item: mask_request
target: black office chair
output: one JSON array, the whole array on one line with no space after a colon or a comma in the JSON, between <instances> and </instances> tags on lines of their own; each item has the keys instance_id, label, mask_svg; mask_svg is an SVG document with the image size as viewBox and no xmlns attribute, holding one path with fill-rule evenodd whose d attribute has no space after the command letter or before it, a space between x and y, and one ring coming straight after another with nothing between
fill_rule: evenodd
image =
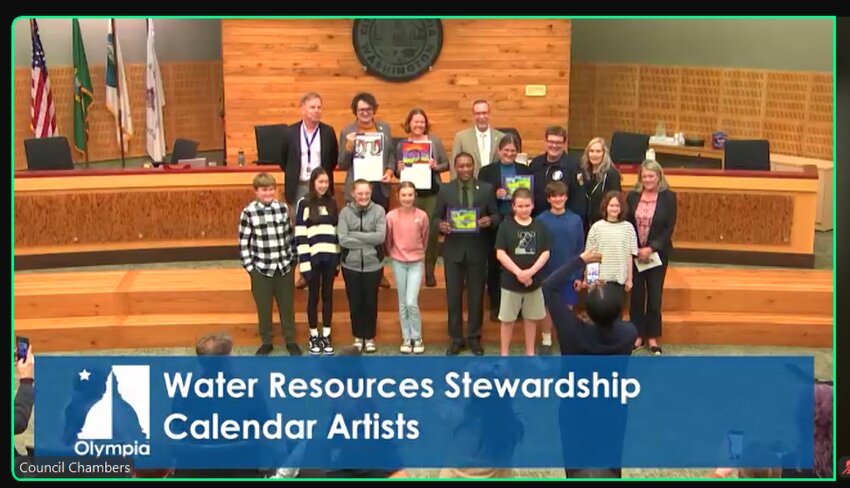
<instances>
[{"instance_id":1,"label":"black office chair","mask_svg":"<svg viewBox=\"0 0 850 488\"><path fill-rule=\"evenodd\" d=\"M625 132L613 132L610 148L610 154L612 161L617 164L640 164L645 160L647 151L649 147L649 136L644 134Z\"/></svg>"},{"instance_id":2,"label":"black office chair","mask_svg":"<svg viewBox=\"0 0 850 488\"><path fill-rule=\"evenodd\" d=\"M171 164L175 164L182 160L191 159L195 159L197 155L197 149L199 142L186 139L182 139L178 138L175 142L172 151L170 162Z\"/></svg>"},{"instance_id":3,"label":"black office chair","mask_svg":"<svg viewBox=\"0 0 850 488\"><path fill-rule=\"evenodd\" d=\"M33 138L24 140L24 145L28 170L65 170L74 169L74 165L70 146L67 138L63 136L54 136L56 137L38 138Z\"/></svg>"},{"instance_id":4,"label":"black office chair","mask_svg":"<svg viewBox=\"0 0 850 488\"><path fill-rule=\"evenodd\" d=\"M287 132L287 124L274 124L270 125L261 125L255 126L255 135L258 155L255 164L264 165L278 165L282 163L285 156L282 152L285 139Z\"/></svg>"},{"instance_id":5,"label":"black office chair","mask_svg":"<svg viewBox=\"0 0 850 488\"><path fill-rule=\"evenodd\" d=\"M768 140L727 140L725 144L724 155L724 168L730 170L745 170L770 171L770 149Z\"/></svg>"},{"instance_id":6,"label":"black office chair","mask_svg":"<svg viewBox=\"0 0 850 488\"><path fill-rule=\"evenodd\" d=\"M496 128L496 130L502 132L506 134L510 133L516 136L519 143L517 148L517 152L520 153L522 152L522 139L517 129L513 128Z\"/></svg>"}]
</instances>

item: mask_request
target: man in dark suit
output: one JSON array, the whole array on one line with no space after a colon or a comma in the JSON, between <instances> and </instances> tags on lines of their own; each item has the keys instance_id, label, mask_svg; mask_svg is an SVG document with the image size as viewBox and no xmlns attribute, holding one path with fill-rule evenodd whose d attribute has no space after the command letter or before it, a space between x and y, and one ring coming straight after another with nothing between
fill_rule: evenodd
<instances>
[{"instance_id":1,"label":"man in dark suit","mask_svg":"<svg viewBox=\"0 0 850 488\"><path fill-rule=\"evenodd\" d=\"M330 180L330 193L334 188L334 171L337 165L339 147L334 127L321 122L322 108L322 100L319 94L311 92L304 95L301 100L302 120L288 126L287 134L284 140L282 168L285 174L284 196L289 208L289 214L294 219L297 202L309 192L309 182L312 171L318 167L324 168ZM304 277L299 277L296 287L302 289L308 285Z\"/></svg>"},{"instance_id":2,"label":"man in dark suit","mask_svg":"<svg viewBox=\"0 0 850 488\"><path fill-rule=\"evenodd\" d=\"M468 300L468 320L467 335L470 349L476 355L484 355L480 340L483 310L483 290L487 269L487 258L492 250L485 230L497 226L500 220L492 186L486 183L475 180L473 176L475 167L474 159L469 153L461 152L454 158L454 166L457 178L441 186L432 218L445 238L443 246L443 259L445 272L448 307L448 328L452 342L447 352L448 355L456 355L465 347L462 324L462 294L465 280ZM478 213L477 230L473 232L463 232L452 228L452 224L447 220L447 211L451 208L476 208Z\"/></svg>"}]
</instances>

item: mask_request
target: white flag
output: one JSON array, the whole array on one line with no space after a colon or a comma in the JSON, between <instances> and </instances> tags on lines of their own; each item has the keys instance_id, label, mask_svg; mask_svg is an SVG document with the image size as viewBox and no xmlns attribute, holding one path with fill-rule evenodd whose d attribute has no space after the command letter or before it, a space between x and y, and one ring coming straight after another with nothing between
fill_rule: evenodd
<instances>
[{"instance_id":1,"label":"white flag","mask_svg":"<svg viewBox=\"0 0 850 488\"><path fill-rule=\"evenodd\" d=\"M129 140L133 135L133 131L128 92L129 87L126 81L123 58L117 37L115 37L113 51L113 19L109 21L108 26L107 45L106 94L106 108L115 116L116 130L116 137L119 144L122 140L118 124L119 106L121 118L121 129L123 129L123 138L124 150L127 151Z\"/></svg>"},{"instance_id":2,"label":"white flag","mask_svg":"<svg viewBox=\"0 0 850 488\"><path fill-rule=\"evenodd\" d=\"M155 50L155 40L153 20L148 18L147 27L147 58L146 81L146 140L147 152L154 162L160 162L164 159L166 150L163 120L163 108L165 100L161 74Z\"/></svg>"}]
</instances>

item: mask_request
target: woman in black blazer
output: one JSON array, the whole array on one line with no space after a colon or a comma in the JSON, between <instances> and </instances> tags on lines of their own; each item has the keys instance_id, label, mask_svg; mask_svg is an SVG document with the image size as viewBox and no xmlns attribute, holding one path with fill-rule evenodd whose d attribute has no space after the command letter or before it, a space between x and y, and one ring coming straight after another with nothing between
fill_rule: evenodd
<instances>
[{"instance_id":1,"label":"woman in black blazer","mask_svg":"<svg viewBox=\"0 0 850 488\"><path fill-rule=\"evenodd\" d=\"M650 352L655 355L661 355L662 351L658 341L662 334L662 317L661 313L663 288L668 263L673 249L672 238L676 223L677 204L676 195L669 187L661 167L656 161L646 160L640 167L636 189L629 192L627 199L628 207L628 220L634 225L638 238L639 253L637 259L643 262L648 262L652 254L657 252L662 264L639 273L635 264L633 272L633 288L631 292L630 320L638 328L638 337L635 343L635 349L642 347L645 339L648 343Z\"/></svg>"},{"instance_id":2,"label":"woman in black blazer","mask_svg":"<svg viewBox=\"0 0 850 488\"><path fill-rule=\"evenodd\" d=\"M576 183L577 195L571 195L570 199L581 198L586 201L585 212L582 216L584 223L586 236L591 225L602 218L600 209L603 198L609 191L621 191L621 175L612 162L609 149L604 139L600 137L595 137L587 145L581 158L579 170L576 176Z\"/></svg>"}]
</instances>

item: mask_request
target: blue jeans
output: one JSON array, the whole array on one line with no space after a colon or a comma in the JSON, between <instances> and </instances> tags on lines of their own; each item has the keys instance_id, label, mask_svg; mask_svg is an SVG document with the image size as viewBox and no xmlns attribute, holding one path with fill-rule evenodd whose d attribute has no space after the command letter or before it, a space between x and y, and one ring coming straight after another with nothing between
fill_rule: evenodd
<instances>
[{"instance_id":1,"label":"blue jeans","mask_svg":"<svg viewBox=\"0 0 850 488\"><path fill-rule=\"evenodd\" d=\"M404 262L393 260L392 265L398 292L400 321L403 340L407 342L413 340L421 339L421 318L418 299L424 267L424 261Z\"/></svg>"}]
</instances>

